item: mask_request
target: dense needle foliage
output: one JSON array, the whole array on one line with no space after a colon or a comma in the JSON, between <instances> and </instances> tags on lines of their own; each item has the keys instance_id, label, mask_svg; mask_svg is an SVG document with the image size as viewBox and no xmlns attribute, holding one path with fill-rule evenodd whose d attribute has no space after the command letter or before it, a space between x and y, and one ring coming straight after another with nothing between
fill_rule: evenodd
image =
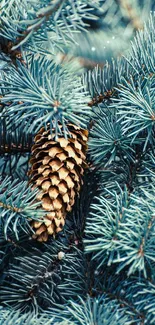
<instances>
[{"instance_id":1,"label":"dense needle foliage","mask_svg":"<svg viewBox=\"0 0 155 325\"><path fill-rule=\"evenodd\" d=\"M129 325L151 325L155 324L155 189L155 9L154 1L124 0L38 0L2 0L0 6L0 325ZM72 211L67 214L65 228L54 237L50 237L46 244L32 239L33 230L30 221L35 220L39 221L45 214L36 200L37 191L30 186L28 177L29 161L34 138L40 128L50 126L51 135L54 128L55 140L62 132L68 137L68 122L89 130L87 165L83 178L84 183Z\"/></svg>"}]
</instances>

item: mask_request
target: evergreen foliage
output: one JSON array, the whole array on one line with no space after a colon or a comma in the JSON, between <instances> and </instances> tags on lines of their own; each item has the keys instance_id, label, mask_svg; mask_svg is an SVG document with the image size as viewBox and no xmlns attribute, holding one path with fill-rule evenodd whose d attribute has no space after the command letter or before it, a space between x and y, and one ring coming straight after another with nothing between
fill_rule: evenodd
<instances>
[{"instance_id":1,"label":"evergreen foliage","mask_svg":"<svg viewBox=\"0 0 155 325\"><path fill-rule=\"evenodd\" d=\"M18 67L11 66L9 71L3 73L3 84L2 89L4 93L2 100L5 106L1 114L8 119L7 123L8 129L10 124L12 125L12 121L13 119L16 125L23 123L23 131L28 130L29 132L38 131L43 126L47 127L47 123L50 123L50 128L54 127L56 131L56 137L60 129L58 126L58 121L62 124L65 132L66 126L66 120L76 124L81 124L82 127L86 127L86 122L89 118L90 110L87 104L89 99L85 93L81 91L82 86L80 78L76 76L73 77L73 71L69 71L64 67L56 66L46 58L42 57L36 58L33 55L29 60L25 57L24 65L20 62L18 62ZM6 105L9 101L11 105Z\"/></svg>"},{"instance_id":2,"label":"evergreen foliage","mask_svg":"<svg viewBox=\"0 0 155 325\"><path fill-rule=\"evenodd\" d=\"M81 252L75 247L66 247L56 243L40 248L43 250L33 249L23 257L16 257L16 263L8 268L1 290L1 302L8 304L12 304L14 308L19 309L22 311L38 311L39 308L44 309L63 302L72 297L74 298L79 294L84 295L86 290L85 271L85 262Z\"/></svg>"},{"instance_id":3,"label":"evergreen foliage","mask_svg":"<svg viewBox=\"0 0 155 325\"><path fill-rule=\"evenodd\" d=\"M85 0L83 4L80 0L74 2L70 0L66 1L57 0L52 2L48 0L44 1L29 1L25 0L21 2L18 0L11 1L11 3L5 0L1 4L2 11L1 16L1 24L3 33L1 32L2 37L6 38L13 42L15 41L14 49L24 44L26 48L35 51L40 51L44 53L51 53L51 48L60 47L62 43L72 41L74 32L75 31L84 29L87 25L84 21L84 19L91 19L95 18L91 12L93 8L93 3L89 0ZM95 7L99 4L99 0L95 1ZM8 17L10 18L8 22ZM47 49L50 48L50 51Z\"/></svg>"},{"instance_id":4,"label":"evergreen foliage","mask_svg":"<svg viewBox=\"0 0 155 325\"><path fill-rule=\"evenodd\" d=\"M93 325L153 325L155 321L155 219L154 215L155 177L155 103L154 99L155 87L155 8L154 1L112 0L83 1L79 0L46 0L42 1L32 0L2 0L0 6L0 181L0 324L7 325ZM67 214L66 223L63 230L45 244L32 239L31 221L41 219L46 213L39 209L39 204L36 200L37 191L30 186L28 178L29 160L34 139L40 128L50 126L51 134L54 128L57 141L62 128L66 138L69 136L67 126L68 122L89 130L87 165L83 179L84 183L79 196L76 200L73 211Z\"/></svg>"},{"instance_id":5,"label":"evergreen foliage","mask_svg":"<svg viewBox=\"0 0 155 325\"><path fill-rule=\"evenodd\" d=\"M36 315L28 314L22 315L21 316L19 312L14 313L14 312L7 309L1 308L0 311L0 324L3 325L10 325L14 323L14 324L21 325L49 325L51 324L51 320L48 319L44 316L38 318Z\"/></svg>"},{"instance_id":6,"label":"evergreen foliage","mask_svg":"<svg viewBox=\"0 0 155 325\"><path fill-rule=\"evenodd\" d=\"M62 315L58 317L57 321L61 322L61 319L65 319L67 315L68 319L68 323L69 325L76 324L80 324L84 325L91 324L97 324L101 325L105 324L108 325L112 324L116 325L122 324L123 321L125 325L126 324L131 324L131 318L126 315L125 315L124 311L119 308L119 305L116 300L110 301L106 295L101 295L103 296L99 296L96 298L90 298L88 295L87 300L84 301L84 300L80 298L80 304L72 301L71 300L65 310L62 309L60 313ZM53 315L52 309L49 315ZM61 316L63 315L63 312L65 316Z\"/></svg>"},{"instance_id":7,"label":"evergreen foliage","mask_svg":"<svg viewBox=\"0 0 155 325\"><path fill-rule=\"evenodd\" d=\"M12 181L11 177L7 177L3 179L5 180L1 180L0 195L0 203L1 217L0 221L1 235L5 237L6 240L11 237L15 237L19 239L18 233L21 227L22 231L29 232L30 230L29 219L31 218L35 220L41 220L39 219L45 212L38 209L39 203L34 201L37 193L37 191L32 191L30 187L27 187L27 182L19 182L18 178Z\"/></svg>"}]
</instances>

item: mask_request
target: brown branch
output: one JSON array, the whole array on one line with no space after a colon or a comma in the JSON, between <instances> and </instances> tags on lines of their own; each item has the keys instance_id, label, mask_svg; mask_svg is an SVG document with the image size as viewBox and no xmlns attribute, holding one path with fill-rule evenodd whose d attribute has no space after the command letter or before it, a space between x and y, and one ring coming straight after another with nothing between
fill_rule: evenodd
<instances>
[{"instance_id":1,"label":"brown branch","mask_svg":"<svg viewBox=\"0 0 155 325\"><path fill-rule=\"evenodd\" d=\"M134 28L134 29L139 30L137 29L141 29L143 28L143 24L140 18L135 11L135 10L131 4L130 5L129 0L119 0L120 6L126 11L127 15L131 22Z\"/></svg>"},{"instance_id":2,"label":"brown branch","mask_svg":"<svg viewBox=\"0 0 155 325\"><path fill-rule=\"evenodd\" d=\"M24 153L29 153L31 149L31 145L24 146L22 145L11 145L13 146L9 145L0 145L0 155L2 154L6 154L4 153L9 154L7 153L11 154Z\"/></svg>"},{"instance_id":3,"label":"brown branch","mask_svg":"<svg viewBox=\"0 0 155 325\"><path fill-rule=\"evenodd\" d=\"M2 202L0 202L0 207L2 207L6 209L10 210L17 213L22 211L20 210L22 209L15 207L14 207L10 205L5 204Z\"/></svg>"},{"instance_id":4,"label":"brown branch","mask_svg":"<svg viewBox=\"0 0 155 325\"><path fill-rule=\"evenodd\" d=\"M109 99L113 96L114 92L113 88L112 90L110 90L106 92L103 94L101 94L93 98L92 101L89 102L88 105L89 106L91 107L103 102L104 100L108 100Z\"/></svg>"},{"instance_id":5,"label":"brown branch","mask_svg":"<svg viewBox=\"0 0 155 325\"><path fill-rule=\"evenodd\" d=\"M87 69L93 69L97 66L101 67L102 69L104 66L105 62L98 62L90 59L79 57L77 57L77 59L82 67L86 68Z\"/></svg>"},{"instance_id":6,"label":"brown branch","mask_svg":"<svg viewBox=\"0 0 155 325\"><path fill-rule=\"evenodd\" d=\"M145 314L142 312L136 309L136 307L131 303L133 302L128 301L124 296L124 298L120 296L115 292L113 294L110 289L105 286L104 287L102 290L98 289L97 292L96 291L94 296L91 288L88 292L91 297L94 297L98 295L96 294L100 295L104 293L105 294L112 300L114 300L118 301L120 307L122 308L126 307L132 311L138 318L140 320L140 324L143 325L144 325L145 318Z\"/></svg>"},{"instance_id":7,"label":"brown branch","mask_svg":"<svg viewBox=\"0 0 155 325\"><path fill-rule=\"evenodd\" d=\"M72 56L74 55L69 56L69 55L65 53L61 53L61 52L57 54L57 56L59 63L62 63L66 61L66 60L68 61L77 60L81 67L88 69L93 69L97 66L101 67L102 68L103 68L105 64L105 60L104 62L100 62L78 56Z\"/></svg>"}]
</instances>

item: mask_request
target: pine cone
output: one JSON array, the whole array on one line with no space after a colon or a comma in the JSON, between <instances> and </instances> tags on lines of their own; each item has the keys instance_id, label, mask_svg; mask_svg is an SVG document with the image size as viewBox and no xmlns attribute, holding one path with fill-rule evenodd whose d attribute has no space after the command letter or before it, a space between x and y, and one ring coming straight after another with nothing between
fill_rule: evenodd
<instances>
[{"instance_id":1,"label":"pine cone","mask_svg":"<svg viewBox=\"0 0 155 325\"><path fill-rule=\"evenodd\" d=\"M30 181L36 187L40 190L37 198L41 203L42 208L47 211L44 222L38 221L33 221L32 226L35 231L33 238L35 238L39 241L47 241L49 235L54 235L63 229L67 212L71 211L75 201L75 196L80 190L82 183L82 176L87 163L85 162L86 156L87 143L88 135L88 131L71 124L68 124L69 136L66 140L63 130L60 126L61 132L57 140L55 140L55 133L50 133L49 126L46 131L43 126L34 139L35 143L32 147L32 156L30 160L31 170L29 171Z\"/></svg>"}]
</instances>

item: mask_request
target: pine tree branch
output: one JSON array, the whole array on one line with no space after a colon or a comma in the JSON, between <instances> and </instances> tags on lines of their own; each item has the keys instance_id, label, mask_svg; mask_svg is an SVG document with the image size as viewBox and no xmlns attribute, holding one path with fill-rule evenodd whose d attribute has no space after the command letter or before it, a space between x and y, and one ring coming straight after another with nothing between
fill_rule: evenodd
<instances>
[{"instance_id":1,"label":"pine tree branch","mask_svg":"<svg viewBox=\"0 0 155 325\"><path fill-rule=\"evenodd\" d=\"M100 272L96 272L97 263L92 265L92 269L96 271L94 276L95 280L95 295L99 295L104 292L108 296L110 300L116 300L120 306L122 308L126 310L127 314L131 314L131 318L135 320L135 324L143 325L151 320L151 315L154 320L154 310L151 308L152 306L151 302L154 301L154 286L150 282L150 280L139 277L139 275L128 277L127 278L125 269L121 274L117 274L116 268L114 265L110 267L104 266L101 268ZM147 309L148 308L143 307L147 305L147 302L150 303L150 316ZM148 295L150 291L150 296Z\"/></svg>"},{"instance_id":2,"label":"pine tree branch","mask_svg":"<svg viewBox=\"0 0 155 325\"><path fill-rule=\"evenodd\" d=\"M4 179L0 179L0 221L1 233L6 239L9 237L15 237L19 240L19 236L18 234L21 229L26 233L30 233L32 231L30 225L30 220L42 220L44 215L44 211L40 209L40 203L36 201L36 196L39 191L33 190L32 192L32 188L28 186L27 182L20 182L18 178L12 181L11 177L7 177Z\"/></svg>"},{"instance_id":3,"label":"pine tree branch","mask_svg":"<svg viewBox=\"0 0 155 325\"><path fill-rule=\"evenodd\" d=\"M52 6L50 5L45 8L47 9L44 9L43 13L41 13L37 14L37 18L42 18L38 24L34 27L33 25L29 25L26 30L22 32L21 37L19 37L17 38L17 42L15 44L12 48L12 52L13 51L19 46L20 46L20 44L25 38L25 37L29 38L28 37L33 29L34 33L35 32L39 29L44 22L48 20L50 16L56 12L66 0L56 0L52 1L55 2ZM17 45L18 43L18 46Z\"/></svg>"},{"instance_id":4,"label":"pine tree branch","mask_svg":"<svg viewBox=\"0 0 155 325\"><path fill-rule=\"evenodd\" d=\"M135 306L128 301L128 300L124 298L124 299L119 296L118 294L110 292L109 290L105 289L105 292L110 299L115 300L119 303L121 307L125 308L125 307L129 310L133 312L138 318L139 320L140 318L141 323L138 325L144 325L145 318L145 314L141 311L137 310Z\"/></svg>"},{"instance_id":5,"label":"pine tree branch","mask_svg":"<svg viewBox=\"0 0 155 325\"><path fill-rule=\"evenodd\" d=\"M63 126L63 130L67 133L66 128L67 121L79 125L84 128L86 127L92 112L87 104L90 99L87 92L82 91L82 82L79 76L73 73L73 69L69 69L66 65L62 66L54 64L49 58L35 57L32 56L31 59L27 58L27 68L18 61L18 69L12 68L9 72L9 79L6 73L1 83L3 88L5 88L5 93L2 99L1 98L2 103L6 103L11 102L12 104L5 107L3 114L6 118L8 123L7 125L9 129L11 128L13 119L16 126L17 125L22 124L22 131L32 133L39 131L41 127L50 123L50 129L55 128L56 134L57 134L60 122Z\"/></svg>"},{"instance_id":6,"label":"pine tree branch","mask_svg":"<svg viewBox=\"0 0 155 325\"><path fill-rule=\"evenodd\" d=\"M79 293L84 297L86 293L85 276L86 269L84 253L74 246L66 246L59 241L54 241L48 245L42 245L42 247L37 249L33 248L23 257L22 255L17 258L18 263L11 263L7 273L8 276L13 279L15 274L18 284L16 285L15 281L12 281L11 288L4 279L3 289L1 286L1 297L6 304L13 305L18 309L25 311L41 310L46 309L49 307L54 307L58 304L62 304L69 299L74 299ZM12 292L14 296L12 300Z\"/></svg>"}]
</instances>

